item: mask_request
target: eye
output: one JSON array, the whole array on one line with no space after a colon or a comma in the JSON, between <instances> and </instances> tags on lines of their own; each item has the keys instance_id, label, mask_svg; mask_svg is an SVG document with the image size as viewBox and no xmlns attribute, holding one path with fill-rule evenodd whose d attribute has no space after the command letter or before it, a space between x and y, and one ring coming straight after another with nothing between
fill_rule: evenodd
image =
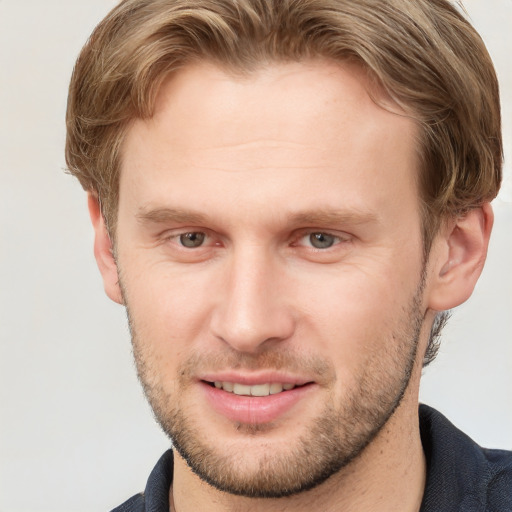
<instances>
[{"instance_id":1,"label":"eye","mask_svg":"<svg viewBox=\"0 0 512 512\"><path fill-rule=\"evenodd\" d=\"M327 233L321 232L313 232L308 235L308 239L311 246L317 249L326 249L332 247L338 240L339 242L339 237Z\"/></svg>"},{"instance_id":2,"label":"eye","mask_svg":"<svg viewBox=\"0 0 512 512\"><path fill-rule=\"evenodd\" d=\"M188 232L180 235L179 240L181 245L187 248L195 248L199 247L203 244L206 237L205 233L201 232Z\"/></svg>"}]
</instances>

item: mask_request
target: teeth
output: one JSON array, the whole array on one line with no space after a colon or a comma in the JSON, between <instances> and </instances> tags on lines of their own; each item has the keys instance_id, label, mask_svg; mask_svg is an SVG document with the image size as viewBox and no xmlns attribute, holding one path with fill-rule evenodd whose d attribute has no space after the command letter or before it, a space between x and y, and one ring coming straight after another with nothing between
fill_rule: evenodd
<instances>
[{"instance_id":1,"label":"teeth","mask_svg":"<svg viewBox=\"0 0 512 512\"><path fill-rule=\"evenodd\" d=\"M272 383L270 386L269 393L271 394L275 394L279 393L283 391L283 385L278 383Z\"/></svg>"},{"instance_id":2,"label":"teeth","mask_svg":"<svg viewBox=\"0 0 512 512\"><path fill-rule=\"evenodd\" d=\"M251 395L251 386L235 383L233 387L233 393L239 395Z\"/></svg>"},{"instance_id":3,"label":"teeth","mask_svg":"<svg viewBox=\"0 0 512 512\"><path fill-rule=\"evenodd\" d=\"M262 385L257 385L251 386L250 390L251 396L268 396L270 393L270 384L260 384Z\"/></svg>"},{"instance_id":4,"label":"teeth","mask_svg":"<svg viewBox=\"0 0 512 512\"><path fill-rule=\"evenodd\" d=\"M237 383L222 381L215 381L214 386L218 389L223 389L224 391L231 392L237 395L262 397L290 390L296 387L295 384L287 383L283 384L279 383L267 383L255 385L246 385Z\"/></svg>"}]
</instances>

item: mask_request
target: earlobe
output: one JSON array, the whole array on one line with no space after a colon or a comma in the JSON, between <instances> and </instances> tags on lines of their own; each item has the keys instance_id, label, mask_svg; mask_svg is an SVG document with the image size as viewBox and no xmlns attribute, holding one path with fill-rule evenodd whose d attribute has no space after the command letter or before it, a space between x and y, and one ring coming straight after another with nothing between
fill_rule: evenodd
<instances>
[{"instance_id":1,"label":"earlobe","mask_svg":"<svg viewBox=\"0 0 512 512\"><path fill-rule=\"evenodd\" d=\"M490 203L485 203L479 207L472 209L462 216L457 218L446 224L437 237L433 247L432 261L432 284L429 296L429 308L438 311L451 309L465 302L471 295L485 263L490 235L493 223L493 214Z\"/></svg>"},{"instance_id":2,"label":"earlobe","mask_svg":"<svg viewBox=\"0 0 512 512\"><path fill-rule=\"evenodd\" d=\"M94 247L94 253L97 264L103 279L104 287L105 291L109 298L118 303L123 305L123 300L119 282L117 266L113 253L113 248L111 239L108 232L98 199L94 194L89 192L88 195L88 207L91 220L95 232Z\"/></svg>"}]
</instances>

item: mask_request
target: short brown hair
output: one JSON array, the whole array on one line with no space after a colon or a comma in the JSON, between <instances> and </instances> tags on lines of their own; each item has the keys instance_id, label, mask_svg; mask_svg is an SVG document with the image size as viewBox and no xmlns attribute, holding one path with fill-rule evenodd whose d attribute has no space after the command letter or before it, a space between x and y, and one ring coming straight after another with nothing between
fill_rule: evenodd
<instances>
[{"instance_id":1,"label":"short brown hair","mask_svg":"<svg viewBox=\"0 0 512 512\"><path fill-rule=\"evenodd\" d=\"M83 187L98 194L109 226L115 226L122 140L130 119L151 117L158 88L167 76L192 60L206 59L238 71L249 71L267 62L322 57L338 60L354 59L360 62L396 102L418 122L421 128L420 156L422 166L420 178L422 202L430 220L424 229L427 241L431 237L440 215L457 214L496 197L501 180L502 150L498 85L492 63L480 36L448 0L205 0L126 0L112 10L94 31L79 57L71 79L67 115L66 159L69 171L79 179Z\"/></svg>"},{"instance_id":2,"label":"short brown hair","mask_svg":"<svg viewBox=\"0 0 512 512\"><path fill-rule=\"evenodd\" d=\"M493 65L483 42L475 30L451 3L443 0L124 0L98 25L80 54L70 84L67 115L66 161L70 172L78 178L84 188L98 194L111 236L115 235L122 142L130 119L151 117L157 92L166 77L194 60L208 60L233 71L246 73L271 62L296 61L317 57L343 61L348 59L358 61L376 82L419 126L420 185L425 256L443 215L458 215L496 197L501 182L502 148L498 85Z\"/></svg>"}]
</instances>

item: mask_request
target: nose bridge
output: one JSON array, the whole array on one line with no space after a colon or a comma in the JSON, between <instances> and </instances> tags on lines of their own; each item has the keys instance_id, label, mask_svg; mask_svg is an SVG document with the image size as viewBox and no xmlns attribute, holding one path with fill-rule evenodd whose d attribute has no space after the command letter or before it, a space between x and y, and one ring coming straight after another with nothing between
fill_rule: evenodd
<instances>
[{"instance_id":1,"label":"nose bridge","mask_svg":"<svg viewBox=\"0 0 512 512\"><path fill-rule=\"evenodd\" d=\"M293 315L284 295L281 285L278 256L266 247L252 243L246 243L232 250L225 281L212 323L213 334L239 352L258 352L265 342L285 340L292 334L294 327Z\"/></svg>"}]
</instances>

